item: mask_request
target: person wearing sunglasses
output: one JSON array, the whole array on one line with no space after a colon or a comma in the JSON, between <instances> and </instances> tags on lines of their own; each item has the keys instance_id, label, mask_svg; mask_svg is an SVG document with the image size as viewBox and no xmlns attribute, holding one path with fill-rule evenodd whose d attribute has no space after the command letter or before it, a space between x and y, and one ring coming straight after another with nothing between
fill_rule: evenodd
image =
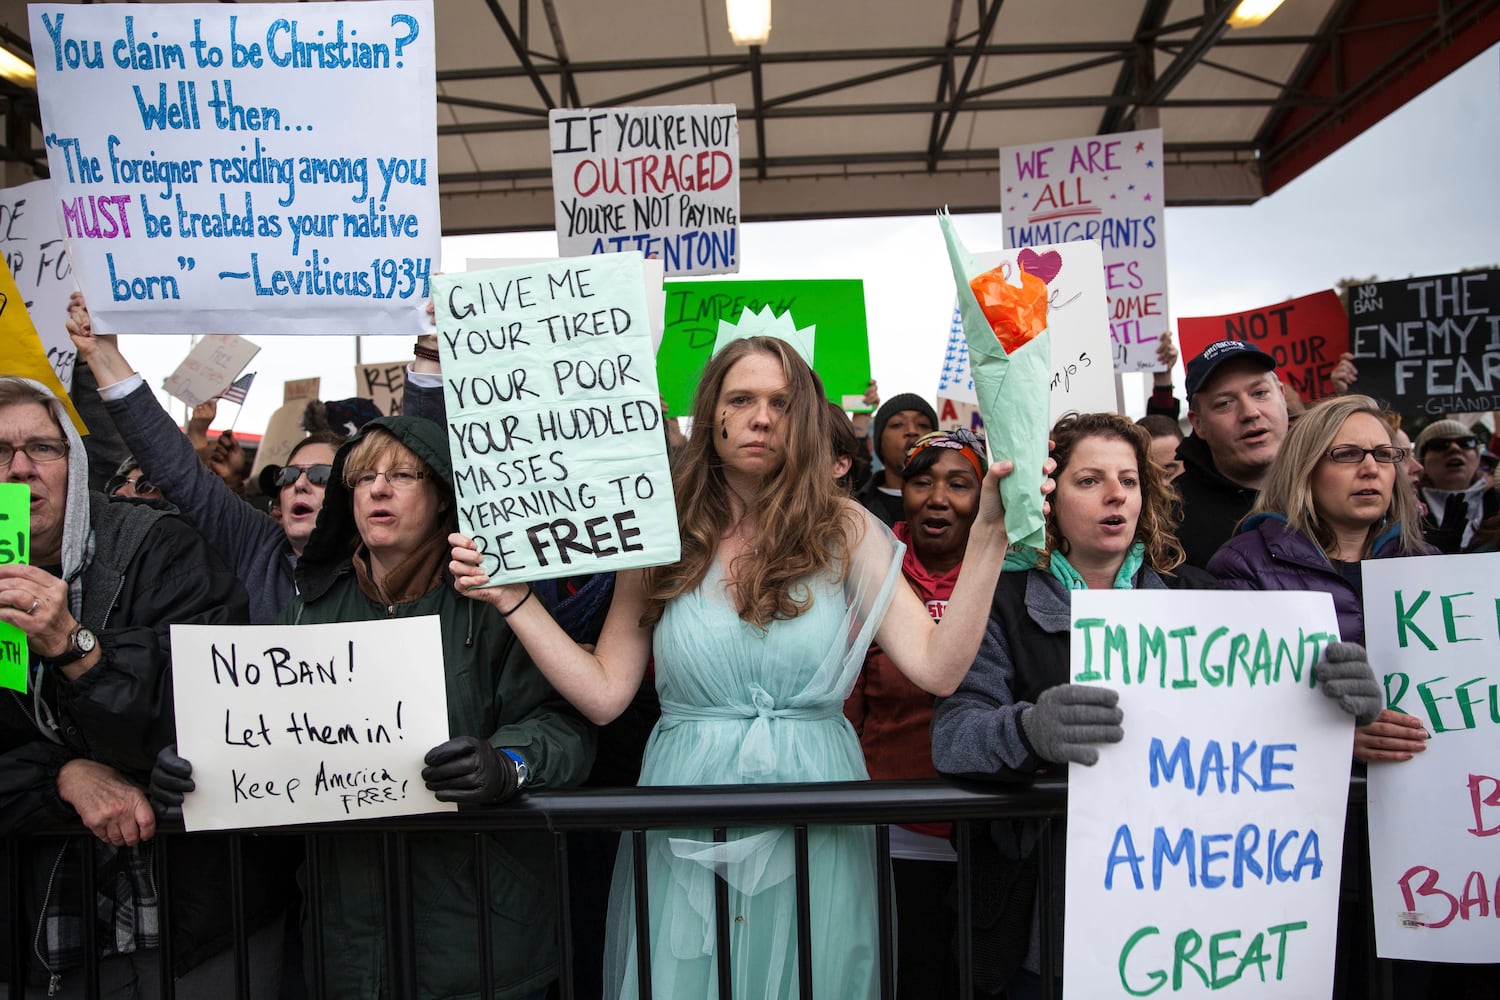
<instances>
[{"instance_id":1,"label":"person wearing sunglasses","mask_svg":"<svg viewBox=\"0 0 1500 1000\"><path fill-rule=\"evenodd\" d=\"M1427 541L1446 554L1472 550L1483 525L1490 522L1486 535L1493 535L1500 510L1500 492L1490 486L1480 474L1480 441L1472 429L1455 420L1447 419L1432 422L1419 434L1416 443L1416 457L1423 467L1419 493L1429 510L1424 526Z\"/></svg>"},{"instance_id":2,"label":"person wearing sunglasses","mask_svg":"<svg viewBox=\"0 0 1500 1000\"><path fill-rule=\"evenodd\" d=\"M276 476L274 501L280 512L280 520L252 507L199 459L190 441L166 413L149 387L122 356L113 337L95 336L82 295L75 293L70 301L67 327L82 360L86 362L99 384L99 395L145 478L159 490L157 496L176 506L242 582L249 594L251 623L272 623L296 593L294 569L318 519L336 448L344 438L327 431L312 434L298 443Z\"/></svg>"},{"instance_id":3,"label":"person wearing sunglasses","mask_svg":"<svg viewBox=\"0 0 1500 1000\"><path fill-rule=\"evenodd\" d=\"M120 497L133 500L161 501L161 492L139 468L139 464L133 456L124 460L106 485L104 492L111 497Z\"/></svg>"}]
</instances>

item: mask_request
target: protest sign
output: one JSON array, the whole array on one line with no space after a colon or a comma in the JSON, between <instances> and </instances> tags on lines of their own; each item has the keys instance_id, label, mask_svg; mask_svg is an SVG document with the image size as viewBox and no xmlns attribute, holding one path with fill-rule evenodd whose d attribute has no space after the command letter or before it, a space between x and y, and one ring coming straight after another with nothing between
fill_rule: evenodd
<instances>
[{"instance_id":1,"label":"protest sign","mask_svg":"<svg viewBox=\"0 0 1500 1000\"><path fill-rule=\"evenodd\" d=\"M1098 244L1090 240L1052 246L973 254L975 261L986 270L999 267L1010 284L1019 284L1019 270L1024 268L1048 284L1048 328L1052 334L1051 349L1053 369L1049 407L1052 424L1067 412L1115 412L1116 403L1103 264ZM939 421L944 427L963 426L982 429L960 314L956 307L937 395L940 401ZM959 406L971 403L973 412Z\"/></svg>"},{"instance_id":2,"label":"protest sign","mask_svg":"<svg viewBox=\"0 0 1500 1000\"><path fill-rule=\"evenodd\" d=\"M644 289L643 258L633 251L435 277L438 338L461 531L476 539L493 583L528 581L670 563L680 555L676 510L665 444Z\"/></svg>"},{"instance_id":3,"label":"protest sign","mask_svg":"<svg viewBox=\"0 0 1500 1000\"><path fill-rule=\"evenodd\" d=\"M1395 412L1433 416L1500 410L1500 270L1495 269L1351 286L1349 290L1349 349L1360 374L1354 390L1386 402Z\"/></svg>"},{"instance_id":4,"label":"protest sign","mask_svg":"<svg viewBox=\"0 0 1500 1000\"><path fill-rule=\"evenodd\" d=\"M1096 766L1069 768L1064 985L1068 998L1141 997L1169 986L1171 996L1325 998L1331 994L1342 849L1354 721L1312 685L1316 660L1338 633L1332 601L1327 594L1175 591L1166 602L1158 591L1084 591L1072 594L1071 681L1108 686L1118 692L1125 739L1102 746Z\"/></svg>"},{"instance_id":5,"label":"protest sign","mask_svg":"<svg viewBox=\"0 0 1500 1000\"><path fill-rule=\"evenodd\" d=\"M549 111L553 185L559 253L562 257L629 250L663 261L667 275L733 273L739 270L739 154L737 112L732 104L686 106L556 109Z\"/></svg>"},{"instance_id":6,"label":"protest sign","mask_svg":"<svg viewBox=\"0 0 1500 1000\"><path fill-rule=\"evenodd\" d=\"M32 379L46 386L61 400L80 434L87 434L88 430L72 403L67 390L62 384L33 325L22 297L8 268L0 265L0 373Z\"/></svg>"},{"instance_id":7,"label":"protest sign","mask_svg":"<svg viewBox=\"0 0 1500 1000\"><path fill-rule=\"evenodd\" d=\"M1156 342L1167 327L1162 130L1148 130L1001 148L1001 200L1006 247L1016 249L1084 240L1097 240L1102 248L1115 372L1156 370Z\"/></svg>"},{"instance_id":8,"label":"protest sign","mask_svg":"<svg viewBox=\"0 0 1500 1000\"><path fill-rule=\"evenodd\" d=\"M302 400L315 400L319 399L321 379L320 375L305 378L284 380L284 404Z\"/></svg>"},{"instance_id":9,"label":"protest sign","mask_svg":"<svg viewBox=\"0 0 1500 1000\"><path fill-rule=\"evenodd\" d=\"M664 267L660 259L647 258L644 262L645 290L654 350L659 350L662 341L665 303ZM469 271L486 270L557 259L555 258L467 258L465 269Z\"/></svg>"},{"instance_id":10,"label":"protest sign","mask_svg":"<svg viewBox=\"0 0 1500 1000\"><path fill-rule=\"evenodd\" d=\"M192 347L184 361L164 380L163 387L166 392L190 406L195 406L219 396L235 379L260 350L257 345L241 337L227 334L212 334L205 337Z\"/></svg>"},{"instance_id":11,"label":"protest sign","mask_svg":"<svg viewBox=\"0 0 1500 1000\"><path fill-rule=\"evenodd\" d=\"M1179 345L1184 359L1192 359L1212 343L1226 339L1250 342L1276 359L1278 377L1308 403L1336 393L1328 376L1348 346L1348 321L1341 301L1334 291L1324 291L1248 311L1218 316L1182 318L1178 320Z\"/></svg>"},{"instance_id":12,"label":"protest sign","mask_svg":"<svg viewBox=\"0 0 1500 1000\"><path fill-rule=\"evenodd\" d=\"M30 564L30 489L25 483L0 483L0 565ZM25 693L27 689L27 673L29 665L29 647L26 632L15 626L0 621L0 686Z\"/></svg>"},{"instance_id":13,"label":"protest sign","mask_svg":"<svg viewBox=\"0 0 1500 1000\"><path fill-rule=\"evenodd\" d=\"M450 737L441 635L437 616L298 626L171 626L171 640L178 753L192 763L196 789L184 799L183 818L188 831L389 817L455 810L457 805L438 802L420 779L425 753Z\"/></svg>"},{"instance_id":14,"label":"protest sign","mask_svg":"<svg viewBox=\"0 0 1500 1000\"><path fill-rule=\"evenodd\" d=\"M1500 752L1500 553L1365 560L1362 579L1369 658L1383 677L1388 707L1418 718L1430 735L1426 750L1403 762L1371 764L1367 772L1372 894L1377 953L1383 958L1460 963L1494 963L1500 948Z\"/></svg>"},{"instance_id":15,"label":"protest sign","mask_svg":"<svg viewBox=\"0 0 1500 1000\"><path fill-rule=\"evenodd\" d=\"M55 206L98 333L421 334L431 266L439 251L433 12L430 0L355 4L170 4L32 5L29 21Z\"/></svg>"},{"instance_id":16,"label":"protest sign","mask_svg":"<svg viewBox=\"0 0 1500 1000\"><path fill-rule=\"evenodd\" d=\"M862 405L851 406L849 396L862 399L870 379L868 332L863 285L859 279L802 280L751 280L729 279L713 281L667 282L664 336L656 360L657 373L670 416L689 416L699 378L713 350L721 321L736 326L747 313L759 313L767 307L778 317L789 314L796 329L815 327L814 364L829 399L848 409L868 409Z\"/></svg>"},{"instance_id":17,"label":"protest sign","mask_svg":"<svg viewBox=\"0 0 1500 1000\"><path fill-rule=\"evenodd\" d=\"M371 399L384 416L401 415L404 396L406 362L390 362L379 364L361 364L355 366L355 396Z\"/></svg>"},{"instance_id":18,"label":"protest sign","mask_svg":"<svg viewBox=\"0 0 1500 1000\"><path fill-rule=\"evenodd\" d=\"M30 315L41 320L37 330L48 359L62 385L70 389L76 351L64 325L69 295L77 289L55 211L50 180L39 180L0 191L0 249L22 295Z\"/></svg>"}]
</instances>

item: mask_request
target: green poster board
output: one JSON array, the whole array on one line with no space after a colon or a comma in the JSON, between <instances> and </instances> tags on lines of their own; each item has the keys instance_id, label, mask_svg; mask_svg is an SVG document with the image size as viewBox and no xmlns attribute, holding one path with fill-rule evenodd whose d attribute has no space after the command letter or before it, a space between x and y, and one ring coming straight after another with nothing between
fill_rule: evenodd
<instances>
[{"instance_id":1,"label":"green poster board","mask_svg":"<svg viewBox=\"0 0 1500 1000\"><path fill-rule=\"evenodd\" d=\"M0 483L0 565L29 563L30 541L30 489L25 484ZM29 653L26 633L12 625L0 621L0 686L25 693Z\"/></svg>"},{"instance_id":2,"label":"green poster board","mask_svg":"<svg viewBox=\"0 0 1500 1000\"><path fill-rule=\"evenodd\" d=\"M668 416L681 417L691 414L692 396L715 343L720 320L736 324L746 309L757 311L768 305L777 316L790 312L797 328L816 327L814 367L823 381L828 398L846 409L865 409L852 403L864 395L870 376L868 332L862 281L857 279L806 280L749 280L665 281L665 324L663 341L656 357L659 386L668 403Z\"/></svg>"}]
</instances>

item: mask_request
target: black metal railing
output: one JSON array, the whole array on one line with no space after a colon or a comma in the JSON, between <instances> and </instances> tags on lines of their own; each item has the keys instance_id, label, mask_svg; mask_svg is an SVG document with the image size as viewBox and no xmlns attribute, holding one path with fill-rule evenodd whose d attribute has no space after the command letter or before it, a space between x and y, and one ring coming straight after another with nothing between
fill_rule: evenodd
<instances>
[{"instance_id":1,"label":"black metal railing","mask_svg":"<svg viewBox=\"0 0 1500 1000\"><path fill-rule=\"evenodd\" d=\"M409 837L437 832L473 834L477 885L489 885L485 833L514 830L546 831L553 837L558 908L559 995L566 1000L574 997L568 883L568 832L613 829L632 839L640 996L650 997L649 912L646 903L646 831L673 828L709 828L721 842L731 827L787 826L794 832L797 941L801 997L812 998L807 832L812 825L874 825L883 871L889 871L889 824L940 820L956 822L958 908L956 928L960 996L973 997L972 854L973 821L1027 818L1050 821L1066 815L1066 783L1046 778L1027 784L960 783L945 781L600 789L531 794L500 807L410 817L268 830L265 834L305 837L312 967L319 972L308 985L312 997L323 1000L325 955L317 865L319 841L354 831L382 833L386 864L387 979L398 997L416 997L415 928L410 900ZM9 1000L21 1000L32 945L22 902L28 837L2 842L10 858ZM229 837L230 896L237 996L249 997L250 973L244 910L241 846L245 834ZM155 839L162 915L161 981L164 1000L174 997L167 855L175 841L194 836L163 822ZM1043 996L1054 996L1053 892L1047 831L1042 832L1038 888ZM895 949L890 878L881 878L877 887L881 996L895 997ZM730 1000L730 961L727 883L716 877L716 954L720 998ZM490 995L493 982L489 907L480 906L475 918L481 996ZM1389 988L1371 956L1361 973L1372 986L1370 996L1389 997ZM1365 790L1362 776L1351 781L1351 815L1363 813ZM85 959L86 997L98 996L97 958ZM84 920L85 956L98 955L92 920ZM93 898L92 866L85 863L81 895L84 902ZM29 831L38 835L76 834L75 830Z\"/></svg>"}]
</instances>

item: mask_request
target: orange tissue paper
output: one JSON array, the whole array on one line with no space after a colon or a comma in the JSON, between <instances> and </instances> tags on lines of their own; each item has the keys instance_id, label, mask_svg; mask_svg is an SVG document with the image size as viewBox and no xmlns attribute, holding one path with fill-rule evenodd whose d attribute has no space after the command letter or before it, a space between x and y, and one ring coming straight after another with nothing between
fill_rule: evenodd
<instances>
[{"instance_id":1,"label":"orange tissue paper","mask_svg":"<svg viewBox=\"0 0 1500 1000\"><path fill-rule=\"evenodd\" d=\"M1010 355L1040 334L1047 326L1047 285L1042 279L1024 270L1020 272L1021 284L1018 288L1007 281L1001 267L986 272L970 280L970 286L984 314L1006 354Z\"/></svg>"}]
</instances>

